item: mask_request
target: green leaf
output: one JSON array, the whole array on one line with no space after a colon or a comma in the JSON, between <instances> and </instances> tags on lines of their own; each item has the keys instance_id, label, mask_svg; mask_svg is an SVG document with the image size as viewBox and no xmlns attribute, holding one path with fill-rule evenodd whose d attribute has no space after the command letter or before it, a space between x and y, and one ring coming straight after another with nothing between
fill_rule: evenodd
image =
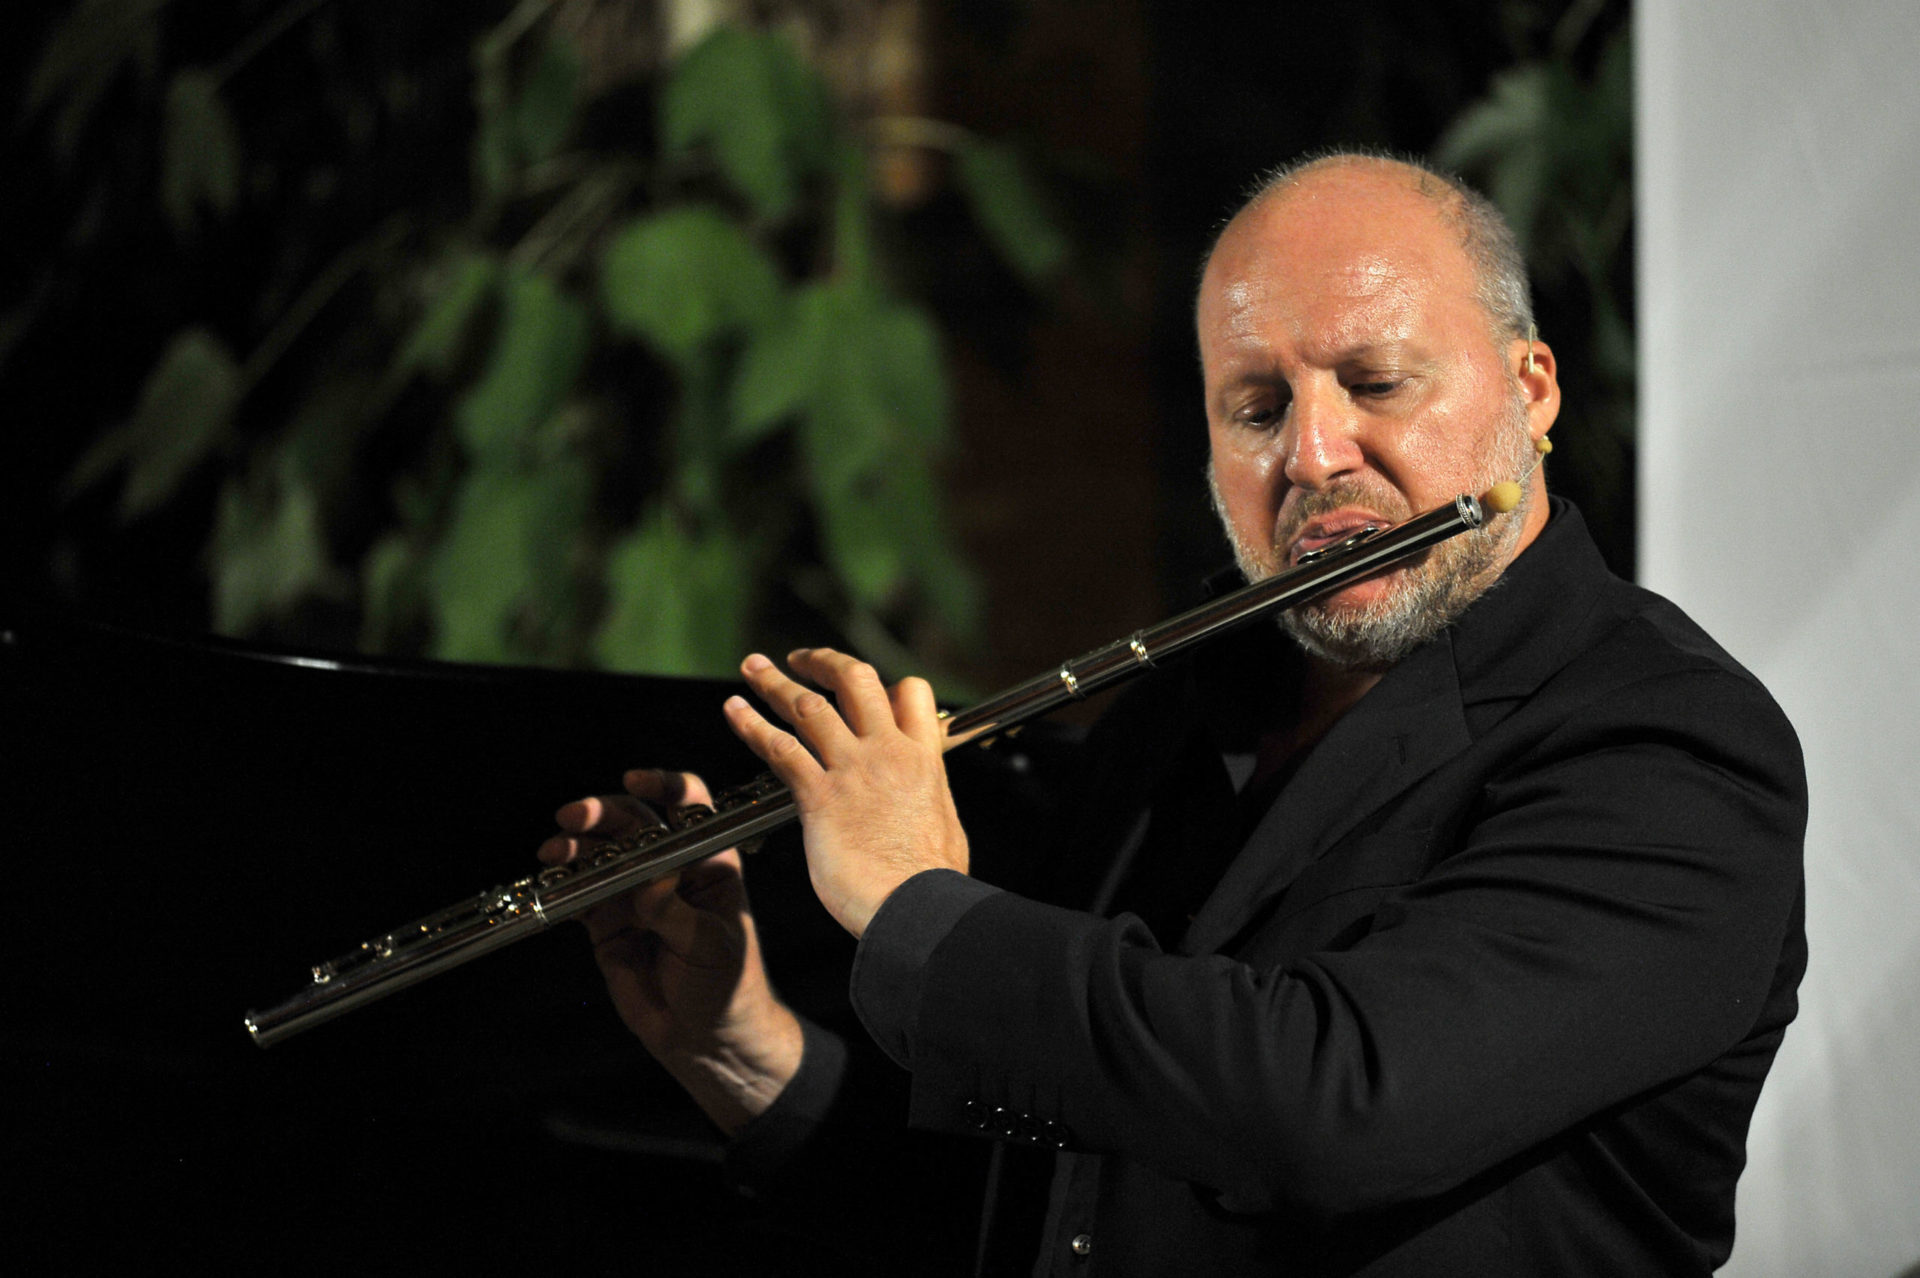
<instances>
[{"instance_id":1,"label":"green leaf","mask_svg":"<svg viewBox=\"0 0 1920 1278\"><path fill-rule=\"evenodd\" d=\"M784 37L722 25L687 52L673 68L662 99L662 133L669 154L684 153L701 144L709 147L722 174L766 218L780 218L794 205L801 181L821 166L832 127L824 87Z\"/></svg>"},{"instance_id":2,"label":"green leaf","mask_svg":"<svg viewBox=\"0 0 1920 1278\"><path fill-rule=\"evenodd\" d=\"M229 481L222 490L209 554L212 588L215 631L232 637L252 633L265 621L282 614L310 594L332 590L334 573L329 564L317 497L298 475L283 466L271 485Z\"/></svg>"},{"instance_id":3,"label":"green leaf","mask_svg":"<svg viewBox=\"0 0 1920 1278\"><path fill-rule=\"evenodd\" d=\"M218 80L204 69L194 68L177 72L170 82L165 103L161 172L161 203L176 234L183 238L194 230L202 207L224 218L238 203L240 182L240 139L238 129L220 94Z\"/></svg>"},{"instance_id":4,"label":"green leaf","mask_svg":"<svg viewBox=\"0 0 1920 1278\"><path fill-rule=\"evenodd\" d=\"M860 604L874 609L891 603L906 579L907 559L897 535L897 520L881 499L878 485L870 489L848 489L819 503L823 544L828 562L851 596Z\"/></svg>"},{"instance_id":5,"label":"green leaf","mask_svg":"<svg viewBox=\"0 0 1920 1278\"><path fill-rule=\"evenodd\" d=\"M503 196L512 185L517 159L510 76L511 35L499 27L475 41L473 56L473 101L477 120L472 145L472 165L476 187L487 196Z\"/></svg>"},{"instance_id":6,"label":"green leaf","mask_svg":"<svg viewBox=\"0 0 1920 1278\"><path fill-rule=\"evenodd\" d=\"M1000 255L1029 286L1039 287L1049 282L1063 266L1068 253L1068 241L1046 209L1016 153L1010 148L971 140L959 148L955 173L974 216Z\"/></svg>"},{"instance_id":7,"label":"green leaf","mask_svg":"<svg viewBox=\"0 0 1920 1278\"><path fill-rule=\"evenodd\" d=\"M535 628L545 631L547 619L572 609L576 583L574 566L582 534L592 507L593 482L585 460L577 455L549 455L535 471L528 500L530 514L523 540L531 584L531 601L539 612L541 624Z\"/></svg>"},{"instance_id":8,"label":"green leaf","mask_svg":"<svg viewBox=\"0 0 1920 1278\"><path fill-rule=\"evenodd\" d=\"M30 118L58 101L60 105L53 128L55 152L63 159L71 159L81 135L103 96L128 64L150 70L158 61L160 35L158 13L168 0L83 0L73 5L53 30L29 76L23 110Z\"/></svg>"},{"instance_id":9,"label":"green leaf","mask_svg":"<svg viewBox=\"0 0 1920 1278\"><path fill-rule=\"evenodd\" d=\"M799 429L810 493L827 561L851 597L864 609L891 607L909 583L920 579L931 597L937 588L958 624L970 606L941 528L938 497L928 463L945 436L949 402L937 330L925 312L867 288L839 281L803 288L793 310L796 324L814 335L818 357L806 396Z\"/></svg>"},{"instance_id":10,"label":"green leaf","mask_svg":"<svg viewBox=\"0 0 1920 1278\"><path fill-rule=\"evenodd\" d=\"M889 457L883 466L852 489L820 502L823 543L830 566L854 600L865 609L884 610L899 604L902 592L913 586L939 619L956 635L967 638L977 628L979 604L977 583L954 553L943 519L941 496L931 467L923 454L903 450Z\"/></svg>"},{"instance_id":11,"label":"green leaf","mask_svg":"<svg viewBox=\"0 0 1920 1278\"><path fill-rule=\"evenodd\" d=\"M906 547L909 574L933 614L958 639L970 643L978 638L982 606L980 582L954 550L952 535L944 515L944 504L932 467L922 462L894 467L886 477L885 491L902 545Z\"/></svg>"},{"instance_id":12,"label":"green leaf","mask_svg":"<svg viewBox=\"0 0 1920 1278\"><path fill-rule=\"evenodd\" d=\"M837 277L856 287L870 287L873 277L874 237L866 157L862 149L846 141L833 148L831 214L833 245L833 269Z\"/></svg>"},{"instance_id":13,"label":"green leaf","mask_svg":"<svg viewBox=\"0 0 1920 1278\"><path fill-rule=\"evenodd\" d=\"M753 335L735 367L729 398L728 443L735 448L747 447L762 438L799 411L815 391L819 370L830 336L829 300L819 285L806 286L791 305Z\"/></svg>"},{"instance_id":14,"label":"green leaf","mask_svg":"<svg viewBox=\"0 0 1920 1278\"><path fill-rule=\"evenodd\" d=\"M309 383L292 413L279 446L284 465L293 469L328 508L346 491L357 488L361 479L355 471L357 445L372 425L369 409L376 380L355 368L324 364Z\"/></svg>"},{"instance_id":15,"label":"green leaf","mask_svg":"<svg viewBox=\"0 0 1920 1278\"><path fill-rule=\"evenodd\" d=\"M516 646L516 630L524 611L560 592L567 555L584 519L587 478L583 463L549 464L529 473L483 466L468 473L461 482L448 532L433 552L427 571L427 591L435 624L434 655L446 660L500 662L525 656L524 648Z\"/></svg>"},{"instance_id":16,"label":"green leaf","mask_svg":"<svg viewBox=\"0 0 1920 1278\"><path fill-rule=\"evenodd\" d=\"M220 340L202 328L182 330L164 352L148 376L131 419L96 443L77 463L66 484L69 494L84 490L124 464L129 468L119 506L120 519L128 522L164 504L181 482L225 436L241 396L242 381L238 363Z\"/></svg>"},{"instance_id":17,"label":"green leaf","mask_svg":"<svg viewBox=\"0 0 1920 1278\"><path fill-rule=\"evenodd\" d=\"M522 451L537 428L553 413L579 376L589 351L590 329L587 310L549 278L530 272L514 272L504 281L502 322L484 375L460 403L456 415L460 439L471 457L508 459Z\"/></svg>"},{"instance_id":18,"label":"green leaf","mask_svg":"<svg viewBox=\"0 0 1920 1278\"><path fill-rule=\"evenodd\" d=\"M403 373L424 369L443 375L451 371L460 354L476 317L490 298L501 275L497 260L490 254L458 250L439 270L441 278L436 293L396 356L396 370Z\"/></svg>"},{"instance_id":19,"label":"green leaf","mask_svg":"<svg viewBox=\"0 0 1920 1278\"><path fill-rule=\"evenodd\" d=\"M933 613L954 637L963 644L972 645L982 638L983 591L977 576L958 556L946 541L942 540L936 549L912 565Z\"/></svg>"},{"instance_id":20,"label":"green leaf","mask_svg":"<svg viewBox=\"0 0 1920 1278\"><path fill-rule=\"evenodd\" d=\"M801 431L815 503L823 505L841 502L903 452L925 452L944 438L949 401L937 334L924 312L889 299L875 291L835 283L800 299L826 335Z\"/></svg>"},{"instance_id":21,"label":"green leaf","mask_svg":"<svg viewBox=\"0 0 1920 1278\"><path fill-rule=\"evenodd\" d=\"M683 533L666 511L656 510L614 547L608 559L605 580L610 609L593 638L594 657L606 668L669 674L724 676L734 674L745 647L744 637L753 588L749 547L723 531L698 538Z\"/></svg>"},{"instance_id":22,"label":"green leaf","mask_svg":"<svg viewBox=\"0 0 1920 1278\"><path fill-rule=\"evenodd\" d=\"M603 257L601 281L608 319L618 330L641 338L684 368L700 348L722 336L750 331L770 321L780 296L779 276L768 256L735 225L712 207L688 206L633 221L617 233Z\"/></svg>"},{"instance_id":23,"label":"green leaf","mask_svg":"<svg viewBox=\"0 0 1920 1278\"><path fill-rule=\"evenodd\" d=\"M1436 144L1435 159L1444 167L1486 174L1486 192L1508 219L1524 252L1531 246L1552 178L1550 97L1555 91L1553 68L1536 62L1497 75L1488 98L1464 112Z\"/></svg>"},{"instance_id":24,"label":"green leaf","mask_svg":"<svg viewBox=\"0 0 1920 1278\"><path fill-rule=\"evenodd\" d=\"M939 330L929 314L919 306L885 301L871 308L864 337L866 370L873 378L885 408L899 435L932 449L947 439L949 402Z\"/></svg>"},{"instance_id":25,"label":"green leaf","mask_svg":"<svg viewBox=\"0 0 1920 1278\"><path fill-rule=\"evenodd\" d=\"M362 564L362 619L358 645L369 653L389 651L404 633L426 613L425 560L417 540L403 532L390 532L379 539L369 550Z\"/></svg>"},{"instance_id":26,"label":"green leaf","mask_svg":"<svg viewBox=\"0 0 1920 1278\"><path fill-rule=\"evenodd\" d=\"M509 622L530 587L531 572L521 546L530 511L527 482L514 472L482 469L467 474L457 495L451 525L430 560L427 583L430 607L435 624L433 655L444 660L495 662L507 661Z\"/></svg>"},{"instance_id":27,"label":"green leaf","mask_svg":"<svg viewBox=\"0 0 1920 1278\"><path fill-rule=\"evenodd\" d=\"M514 140L520 157L528 163L537 163L554 155L569 140L575 123L582 67L580 56L573 42L561 31L550 29L533 66L529 71L512 106Z\"/></svg>"},{"instance_id":28,"label":"green leaf","mask_svg":"<svg viewBox=\"0 0 1920 1278\"><path fill-rule=\"evenodd\" d=\"M673 415L670 490L686 516L716 524L724 520L724 474L730 437L726 417L725 362L711 349L697 350L682 368L678 399Z\"/></svg>"}]
</instances>

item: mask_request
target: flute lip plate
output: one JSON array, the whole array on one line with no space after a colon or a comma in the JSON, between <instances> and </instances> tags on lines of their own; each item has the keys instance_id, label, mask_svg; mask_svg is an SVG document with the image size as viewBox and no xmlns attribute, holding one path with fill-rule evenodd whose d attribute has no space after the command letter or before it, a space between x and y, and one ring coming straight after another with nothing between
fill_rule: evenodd
<instances>
[{"instance_id":1,"label":"flute lip plate","mask_svg":"<svg viewBox=\"0 0 1920 1278\"><path fill-rule=\"evenodd\" d=\"M1337 542L1333 542L1302 553L1295 562L1296 567L1305 566L1315 563L1331 554L1362 544L1384 531L1384 525L1368 524L1349 536Z\"/></svg>"}]
</instances>

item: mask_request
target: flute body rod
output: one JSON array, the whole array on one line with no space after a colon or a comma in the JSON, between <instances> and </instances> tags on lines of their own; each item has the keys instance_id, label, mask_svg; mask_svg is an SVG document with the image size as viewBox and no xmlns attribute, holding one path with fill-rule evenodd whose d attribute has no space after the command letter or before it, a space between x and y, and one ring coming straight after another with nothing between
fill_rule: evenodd
<instances>
[{"instance_id":1,"label":"flute body rod","mask_svg":"<svg viewBox=\"0 0 1920 1278\"><path fill-rule=\"evenodd\" d=\"M291 999L245 1016L246 1029L258 1046L273 1044L570 918L606 900L736 845L751 844L796 819L794 797L769 773L717 796L715 807L682 809L672 826L613 841L504 887L496 887L367 942L339 958L314 966L311 983ZM1312 553L1295 566L1071 660L947 719L948 748L993 737L1138 674L1221 633L1327 593L1484 524L1486 517L1478 498L1465 495L1384 531L1365 530L1335 546ZM1509 508L1517 494L1498 484L1487 501L1498 512Z\"/></svg>"}]
</instances>

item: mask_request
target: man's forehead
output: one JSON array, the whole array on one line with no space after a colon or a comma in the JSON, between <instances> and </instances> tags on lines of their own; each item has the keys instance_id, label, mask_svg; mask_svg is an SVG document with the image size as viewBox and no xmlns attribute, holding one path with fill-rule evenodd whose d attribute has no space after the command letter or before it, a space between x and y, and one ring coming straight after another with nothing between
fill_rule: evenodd
<instances>
[{"instance_id":1,"label":"man's forehead","mask_svg":"<svg viewBox=\"0 0 1920 1278\"><path fill-rule=\"evenodd\" d=\"M1387 340L1410 323L1410 310L1457 292L1461 301L1473 300L1476 282L1470 261L1439 206L1407 182L1339 173L1327 181L1309 179L1261 198L1242 212L1220 239L1203 282L1198 315L1202 328L1225 340L1252 336L1251 327L1261 317L1293 316L1320 329L1324 342L1348 344L1365 332Z\"/></svg>"},{"instance_id":2,"label":"man's forehead","mask_svg":"<svg viewBox=\"0 0 1920 1278\"><path fill-rule=\"evenodd\" d=\"M1329 259L1309 265L1305 272L1251 271L1223 280L1211 307L1203 298L1202 323L1229 345L1258 345L1266 341L1266 328L1278 320L1329 354L1402 341L1412 334L1426 290L1417 272L1410 272L1406 262L1389 253L1374 252L1344 260Z\"/></svg>"}]
</instances>

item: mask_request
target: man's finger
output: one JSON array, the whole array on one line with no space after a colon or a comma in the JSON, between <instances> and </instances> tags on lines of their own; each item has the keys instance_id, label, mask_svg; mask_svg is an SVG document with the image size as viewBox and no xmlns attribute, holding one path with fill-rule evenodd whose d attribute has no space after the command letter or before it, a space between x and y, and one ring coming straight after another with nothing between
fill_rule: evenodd
<instances>
[{"instance_id":1,"label":"man's finger","mask_svg":"<svg viewBox=\"0 0 1920 1278\"><path fill-rule=\"evenodd\" d=\"M778 729L752 708L743 697L735 696L728 699L723 708L730 727L735 733L799 798L826 775L821 765L794 735ZM847 733L843 723L839 731Z\"/></svg>"},{"instance_id":2,"label":"man's finger","mask_svg":"<svg viewBox=\"0 0 1920 1278\"><path fill-rule=\"evenodd\" d=\"M830 764L858 742L854 733L826 697L792 679L761 653L747 657L740 667L749 685L774 712L793 727L798 737Z\"/></svg>"},{"instance_id":3,"label":"man's finger","mask_svg":"<svg viewBox=\"0 0 1920 1278\"><path fill-rule=\"evenodd\" d=\"M894 719L900 730L920 744L944 751L946 735L932 687L924 678L908 677L900 681L889 690L889 698Z\"/></svg>"},{"instance_id":4,"label":"man's finger","mask_svg":"<svg viewBox=\"0 0 1920 1278\"><path fill-rule=\"evenodd\" d=\"M841 715L856 734L864 736L894 728L896 723L885 685L873 666L850 655L830 648L797 649L788 656L789 666L802 677L833 692Z\"/></svg>"},{"instance_id":5,"label":"man's finger","mask_svg":"<svg viewBox=\"0 0 1920 1278\"><path fill-rule=\"evenodd\" d=\"M617 837L666 824L664 818L652 807L629 795L589 796L561 806L555 813L555 821L567 834Z\"/></svg>"},{"instance_id":6,"label":"man's finger","mask_svg":"<svg viewBox=\"0 0 1920 1278\"><path fill-rule=\"evenodd\" d=\"M688 806L712 806L711 794L704 780L695 773L652 769L633 769L624 774L623 785L629 795L637 799L669 808Z\"/></svg>"}]
</instances>

